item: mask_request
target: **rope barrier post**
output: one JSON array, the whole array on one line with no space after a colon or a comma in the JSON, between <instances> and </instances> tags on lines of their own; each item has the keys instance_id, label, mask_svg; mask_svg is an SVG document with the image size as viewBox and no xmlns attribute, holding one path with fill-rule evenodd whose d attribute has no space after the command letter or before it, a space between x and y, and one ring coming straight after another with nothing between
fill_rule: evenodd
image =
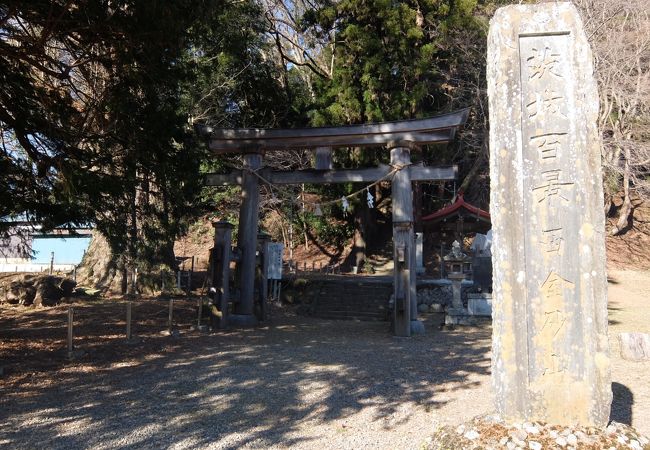
<instances>
[{"instance_id":1,"label":"rope barrier post","mask_svg":"<svg viewBox=\"0 0 650 450\"><path fill-rule=\"evenodd\" d=\"M187 295L189 296L191 295L192 287L192 282L193 274L195 266L195 256L192 256L191 262L191 266L190 271L188 276L187 287Z\"/></svg>"},{"instance_id":2,"label":"rope barrier post","mask_svg":"<svg viewBox=\"0 0 650 450\"><path fill-rule=\"evenodd\" d=\"M71 305L68 309L67 335L67 349L68 359L72 359L73 355L73 327L74 313L74 309Z\"/></svg>"},{"instance_id":3,"label":"rope barrier post","mask_svg":"<svg viewBox=\"0 0 650 450\"><path fill-rule=\"evenodd\" d=\"M197 330L199 331L201 330L202 310L203 303L202 301L202 297L199 297L197 300L198 311L197 326Z\"/></svg>"},{"instance_id":4,"label":"rope barrier post","mask_svg":"<svg viewBox=\"0 0 650 450\"><path fill-rule=\"evenodd\" d=\"M129 301L126 306L126 339L130 341L132 338L132 330L131 326L132 314L132 303L133 302Z\"/></svg>"},{"instance_id":5,"label":"rope barrier post","mask_svg":"<svg viewBox=\"0 0 650 450\"><path fill-rule=\"evenodd\" d=\"M170 335L172 334L173 306L173 299L170 298L169 301L169 307L168 326L168 330Z\"/></svg>"}]
</instances>

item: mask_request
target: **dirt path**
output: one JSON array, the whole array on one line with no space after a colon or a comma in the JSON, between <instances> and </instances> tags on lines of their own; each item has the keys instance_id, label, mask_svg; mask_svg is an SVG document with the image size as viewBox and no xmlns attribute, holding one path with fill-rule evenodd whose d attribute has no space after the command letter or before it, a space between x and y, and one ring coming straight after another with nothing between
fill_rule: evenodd
<instances>
[{"instance_id":1,"label":"dirt path","mask_svg":"<svg viewBox=\"0 0 650 450\"><path fill-rule=\"evenodd\" d=\"M638 271L609 271L609 300L610 344L612 356L612 378L614 395L615 399L612 410L612 418L619 422L631 424L644 434L650 437L650 361L642 362L631 362L623 360L620 355L619 333L624 332L637 332L650 333L650 273Z\"/></svg>"},{"instance_id":2,"label":"dirt path","mask_svg":"<svg viewBox=\"0 0 650 450\"><path fill-rule=\"evenodd\" d=\"M125 359L116 356L113 362L72 364L50 373L38 373L31 379L4 386L0 409L0 445L31 449L46 441L49 448L111 448L133 445L154 448L170 445L174 448L266 448L271 447L320 448L414 448L429 434L435 424L489 409L490 400L483 390L489 380L489 330L466 333L443 333L433 330L433 322L429 322L430 334L422 338L400 339L391 337L385 323L330 322L296 317L283 317L271 327L210 336L186 336L176 339L152 337L145 341L147 354Z\"/></svg>"},{"instance_id":3,"label":"dirt path","mask_svg":"<svg viewBox=\"0 0 650 450\"><path fill-rule=\"evenodd\" d=\"M442 332L435 327L440 317L428 316L426 336L407 339L391 337L384 323L332 322L276 313L270 327L206 336L189 333L177 338L164 337L152 329L139 344L125 344L113 330L110 339L98 331L84 342L90 353L76 363L65 363L61 353L54 352L64 341L54 342L38 356L3 332L20 324L20 317L15 314L8 320L7 309L0 309L0 356L29 360L28 371L12 370L0 381L0 446L15 448L112 448L130 446L145 448L345 448L416 448L440 424L456 423L491 410L489 330L470 329L459 332ZM650 331L650 305L645 298L650 289L650 274L638 272L611 272L610 277L610 310L615 401L613 419L631 424L650 435L650 386L647 380L650 363L629 363L619 358L616 337L621 331ZM43 317L41 326L60 329L59 316ZM49 365L39 368L36 359L50 360Z\"/></svg>"}]
</instances>

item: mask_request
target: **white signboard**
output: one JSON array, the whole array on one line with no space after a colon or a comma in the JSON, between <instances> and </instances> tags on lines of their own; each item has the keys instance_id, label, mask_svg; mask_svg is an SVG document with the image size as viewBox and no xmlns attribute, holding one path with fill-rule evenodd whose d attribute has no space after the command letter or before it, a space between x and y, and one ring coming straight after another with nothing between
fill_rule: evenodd
<instances>
[{"instance_id":1,"label":"white signboard","mask_svg":"<svg viewBox=\"0 0 650 450\"><path fill-rule=\"evenodd\" d=\"M423 233L419 232L415 234L415 239L416 259L416 269L424 268L423 263Z\"/></svg>"},{"instance_id":2,"label":"white signboard","mask_svg":"<svg viewBox=\"0 0 650 450\"><path fill-rule=\"evenodd\" d=\"M267 243L268 258L267 279L272 280L282 280L282 275L283 253L284 245L281 243Z\"/></svg>"}]
</instances>

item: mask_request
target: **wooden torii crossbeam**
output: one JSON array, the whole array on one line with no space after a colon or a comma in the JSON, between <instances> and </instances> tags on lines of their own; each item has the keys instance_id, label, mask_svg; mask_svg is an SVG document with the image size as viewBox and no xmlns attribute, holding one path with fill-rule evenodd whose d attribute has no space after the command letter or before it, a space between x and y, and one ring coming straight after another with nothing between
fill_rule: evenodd
<instances>
[{"instance_id":1,"label":"wooden torii crossbeam","mask_svg":"<svg viewBox=\"0 0 650 450\"><path fill-rule=\"evenodd\" d=\"M430 118L348 126L295 129L206 129L200 130L209 136L209 147L215 154L238 153L244 155L244 169L226 174L207 174L204 183L209 186L242 185L239 228L238 232L240 296L230 320L239 324L254 324L254 290L259 210L259 179L275 184L373 182L392 175L392 200L394 259L394 298L393 327L395 335L406 336L424 331L422 323L417 321L417 312L412 181L454 180L457 174L457 166L434 167L411 165L410 150L423 145L452 142L457 131L465 124L469 111L466 109ZM390 153L390 165L359 169L332 169L332 147L384 146ZM315 152L315 168L310 170L288 171L273 171L261 168L263 153L289 149L309 149ZM229 292L222 293L221 305L227 304ZM214 285L222 286L222 280L214 279Z\"/></svg>"},{"instance_id":2,"label":"wooden torii crossbeam","mask_svg":"<svg viewBox=\"0 0 650 450\"><path fill-rule=\"evenodd\" d=\"M453 139L457 129L465 123L469 109L459 111L429 118L347 126L286 129L228 129L208 130L210 134L209 148L216 153L238 153L244 150L278 150L326 147L381 146L391 141L411 142L420 145L447 142Z\"/></svg>"}]
</instances>

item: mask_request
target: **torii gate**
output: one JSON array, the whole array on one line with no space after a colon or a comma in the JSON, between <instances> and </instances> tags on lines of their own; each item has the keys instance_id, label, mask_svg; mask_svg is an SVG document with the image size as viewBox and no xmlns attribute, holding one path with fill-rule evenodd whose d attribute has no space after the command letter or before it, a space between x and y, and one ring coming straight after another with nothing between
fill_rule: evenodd
<instances>
[{"instance_id":1,"label":"torii gate","mask_svg":"<svg viewBox=\"0 0 650 450\"><path fill-rule=\"evenodd\" d=\"M298 129L227 129L209 130L209 148L217 154L238 153L244 155L244 170L224 175L208 174L204 184L211 186L241 184L241 203L238 233L240 297L234 308L238 323L256 323L254 313L254 289L259 210L259 177L273 184L372 182L385 178L392 173L392 211L394 255L394 299L393 328L395 336L406 336L424 332L423 324L417 320L417 309L412 181L454 180L457 174L457 166L431 167L411 165L410 151L422 145L448 142L454 139L456 131L465 124L468 114L468 108L448 114L422 119L347 126ZM384 146L390 153L390 166L381 165L373 168L355 169L332 169L332 147ZM315 153L315 168L310 170L288 171L272 171L262 168L263 154L267 152L288 149L312 149Z\"/></svg>"}]
</instances>

